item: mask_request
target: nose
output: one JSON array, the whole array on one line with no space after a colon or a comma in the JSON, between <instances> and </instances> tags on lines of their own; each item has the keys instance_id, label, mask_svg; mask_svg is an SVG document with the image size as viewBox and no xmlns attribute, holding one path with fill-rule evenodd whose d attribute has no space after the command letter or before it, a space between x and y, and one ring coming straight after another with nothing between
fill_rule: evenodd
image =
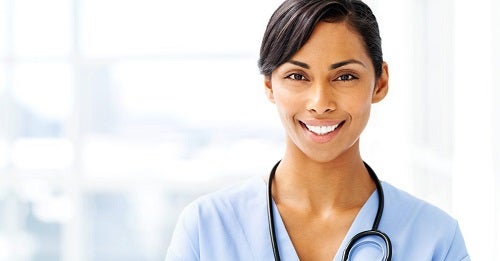
<instances>
[{"instance_id":1,"label":"nose","mask_svg":"<svg viewBox=\"0 0 500 261\"><path fill-rule=\"evenodd\" d=\"M310 87L308 95L309 95L308 99L307 110L318 114L322 114L330 112L336 110L336 105L334 101L334 95L332 87L325 83L317 83Z\"/></svg>"}]
</instances>

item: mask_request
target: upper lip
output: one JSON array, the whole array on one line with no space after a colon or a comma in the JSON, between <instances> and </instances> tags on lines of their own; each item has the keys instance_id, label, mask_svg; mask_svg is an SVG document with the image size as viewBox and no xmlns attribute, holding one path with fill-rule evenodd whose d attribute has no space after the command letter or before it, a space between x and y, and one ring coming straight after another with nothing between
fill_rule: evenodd
<instances>
[{"instance_id":1,"label":"upper lip","mask_svg":"<svg viewBox=\"0 0 500 261\"><path fill-rule=\"evenodd\" d=\"M309 126L334 126L339 124L343 122L343 120L333 119L310 119L308 120L301 120L302 123Z\"/></svg>"}]
</instances>

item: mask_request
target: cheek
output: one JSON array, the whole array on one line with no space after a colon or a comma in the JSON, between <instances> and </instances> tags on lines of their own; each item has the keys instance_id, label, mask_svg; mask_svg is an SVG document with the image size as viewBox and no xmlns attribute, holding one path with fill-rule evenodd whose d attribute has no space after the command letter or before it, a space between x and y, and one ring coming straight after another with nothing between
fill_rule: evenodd
<instances>
[{"instance_id":1,"label":"cheek","mask_svg":"<svg viewBox=\"0 0 500 261\"><path fill-rule=\"evenodd\" d=\"M281 121L284 126L288 125L294 121L295 117L301 110L301 101L297 99L296 95L292 93L282 89L275 89L274 94L274 101Z\"/></svg>"},{"instance_id":2,"label":"cheek","mask_svg":"<svg viewBox=\"0 0 500 261\"><path fill-rule=\"evenodd\" d=\"M284 100L276 99L275 101L276 107L280 117L284 124L291 119L293 119L295 114L296 114L296 111L293 105L295 105L294 104L286 100Z\"/></svg>"},{"instance_id":3,"label":"cheek","mask_svg":"<svg viewBox=\"0 0 500 261\"><path fill-rule=\"evenodd\" d=\"M343 108L350 114L353 119L354 120L358 119L362 121L366 121L369 117L371 108L371 95L367 95L366 93L361 93L357 95L350 95L350 99L344 99L345 102Z\"/></svg>"},{"instance_id":4,"label":"cheek","mask_svg":"<svg viewBox=\"0 0 500 261\"><path fill-rule=\"evenodd\" d=\"M274 97L275 103L278 108L278 110L283 111L287 111L291 112L295 111L299 107L300 101L297 96L293 94L293 93L282 88L276 88L274 92Z\"/></svg>"}]
</instances>

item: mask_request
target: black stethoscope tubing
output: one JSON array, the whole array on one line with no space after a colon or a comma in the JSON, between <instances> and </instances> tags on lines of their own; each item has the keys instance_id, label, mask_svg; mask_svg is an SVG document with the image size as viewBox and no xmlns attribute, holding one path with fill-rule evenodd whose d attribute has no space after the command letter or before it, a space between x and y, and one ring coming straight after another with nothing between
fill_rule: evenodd
<instances>
[{"instance_id":1,"label":"black stethoscope tubing","mask_svg":"<svg viewBox=\"0 0 500 261\"><path fill-rule=\"evenodd\" d=\"M371 230L364 231L357 234L352 238L343 252L342 260L347 260L350 252L354 245L360 238L371 235L380 237L385 241L387 253L384 260L391 260L392 256L392 245L388 236L384 233L378 230L384 207L384 195L381 183L374 171L368 164L364 162L365 167L368 171L370 176L375 183L379 199L377 211ZM274 213L272 210L272 181L275 175L276 170L280 162L279 160L271 170L268 182L267 193L267 206L269 230L274 257L275 261L280 261L279 248L278 249L277 239L275 231L274 218Z\"/></svg>"}]
</instances>

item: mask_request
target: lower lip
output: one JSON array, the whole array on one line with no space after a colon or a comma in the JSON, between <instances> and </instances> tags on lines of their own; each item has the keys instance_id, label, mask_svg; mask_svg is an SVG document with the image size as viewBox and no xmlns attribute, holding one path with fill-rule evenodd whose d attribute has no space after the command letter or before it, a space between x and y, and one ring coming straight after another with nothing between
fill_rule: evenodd
<instances>
[{"instance_id":1,"label":"lower lip","mask_svg":"<svg viewBox=\"0 0 500 261\"><path fill-rule=\"evenodd\" d=\"M315 133L308 130L306 126L302 124L303 129L306 131L308 137L312 139L311 140L317 143L326 143L332 140L337 134L342 127L344 123L343 121L334 131L328 133L323 135L319 135Z\"/></svg>"}]
</instances>

